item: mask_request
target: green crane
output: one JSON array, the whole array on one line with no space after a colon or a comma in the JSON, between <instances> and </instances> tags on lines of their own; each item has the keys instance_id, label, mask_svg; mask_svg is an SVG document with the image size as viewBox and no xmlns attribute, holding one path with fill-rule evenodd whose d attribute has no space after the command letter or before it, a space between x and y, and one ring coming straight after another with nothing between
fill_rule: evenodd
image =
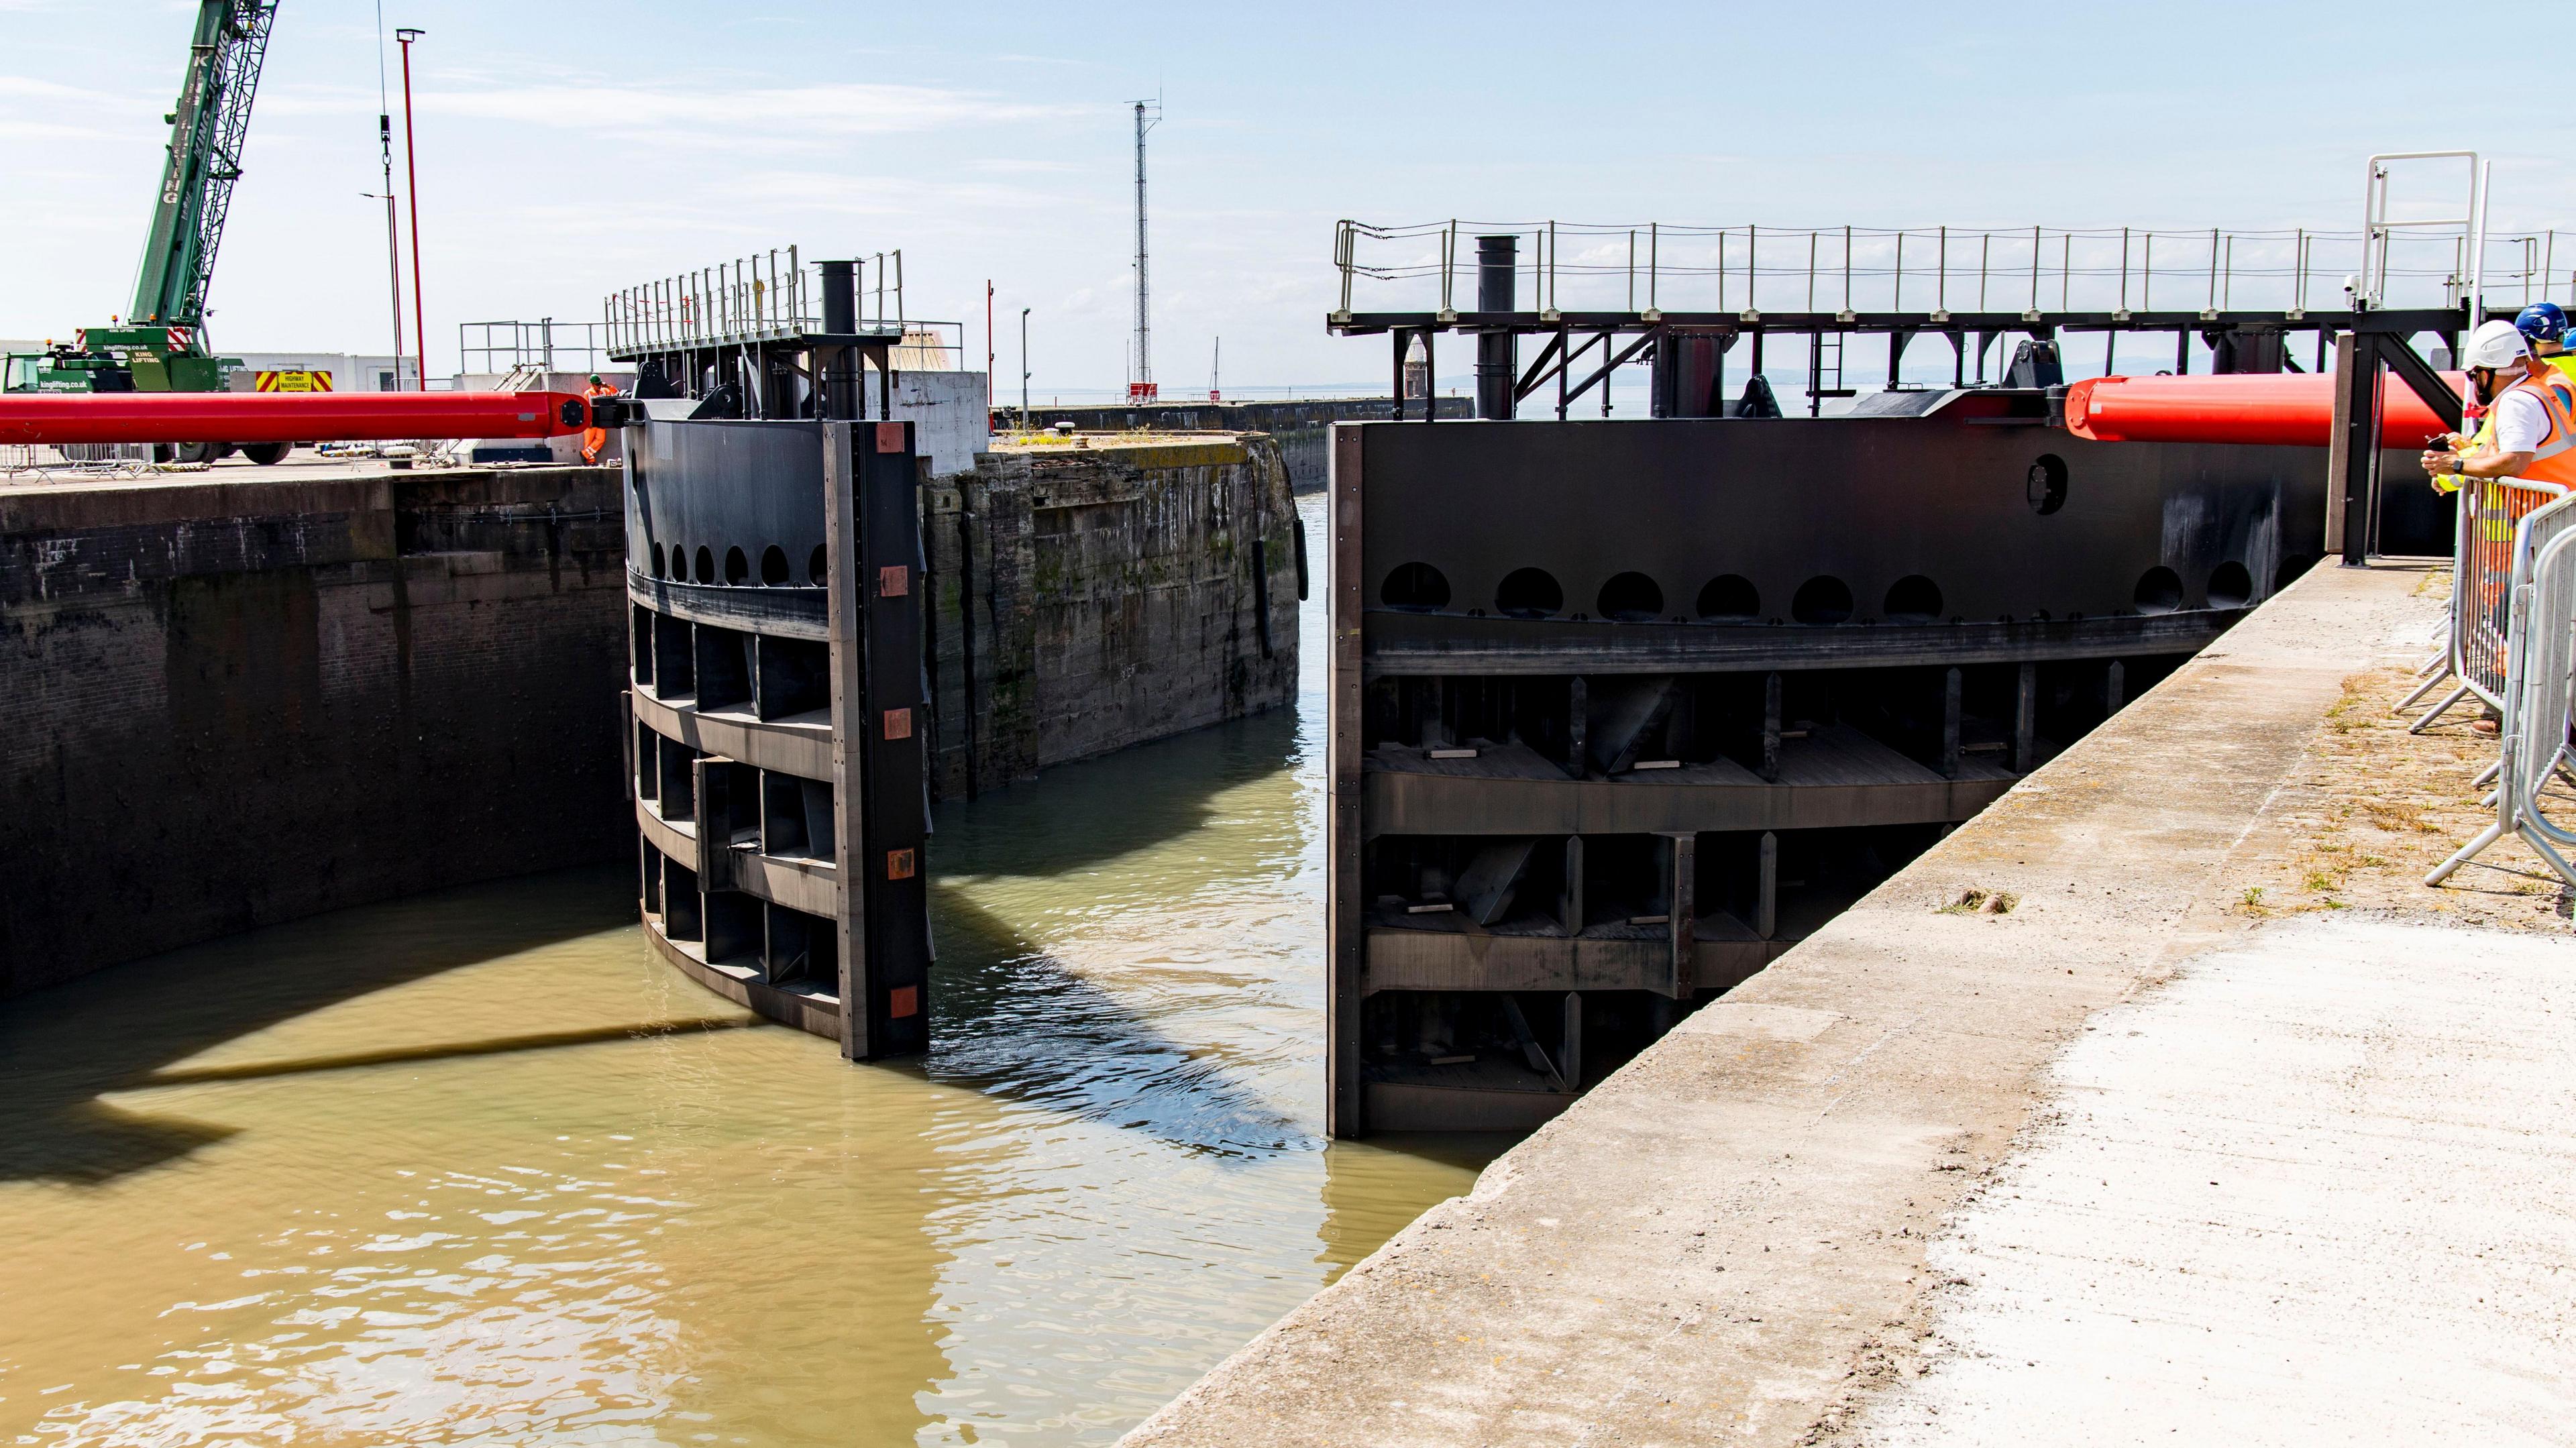
<instances>
[{"instance_id":1,"label":"green crane","mask_svg":"<svg viewBox=\"0 0 2576 1448\"><path fill-rule=\"evenodd\" d=\"M76 342L7 361L6 389L14 391L223 391L240 361L211 354L205 343L206 298L240 160L278 0L201 0L185 77L176 105L165 118L172 130L131 305L120 322L82 329Z\"/></svg>"}]
</instances>

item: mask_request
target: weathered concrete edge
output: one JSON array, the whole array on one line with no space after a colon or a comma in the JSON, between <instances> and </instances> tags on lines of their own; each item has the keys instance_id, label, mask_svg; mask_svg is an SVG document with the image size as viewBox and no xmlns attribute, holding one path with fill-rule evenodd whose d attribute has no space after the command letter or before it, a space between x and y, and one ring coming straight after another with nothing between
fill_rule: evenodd
<instances>
[{"instance_id":1,"label":"weathered concrete edge","mask_svg":"<svg viewBox=\"0 0 2576 1448\"><path fill-rule=\"evenodd\" d=\"M2219 874L2300 764L2349 676L2429 611L2410 595L2418 570L2325 568L2311 573L2118 717L1755 979L1700 1015L1487 1170L1473 1195L1443 1203L1130 1434L1128 1444L1326 1444L1812 1442L1837 1434L1876 1385L1893 1379L1925 1329L1925 1245L1969 1184L2000 1160L2042 1099L2035 1076L2084 1022L2229 928L2211 895ZM1967 885L2016 892L2024 904L2005 918L1935 913Z\"/></svg>"},{"instance_id":2,"label":"weathered concrete edge","mask_svg":"<svg viewBox=\"0 0 2576 1448\"><path fill-rule=\"evenodd\" d=\"M144 480L68 481L0 490L0 534L59 534L91 529L389 511L412 504L463 503L490 505L555 501L582 484L623 486L615 468L570 466L397 471L289 472L238 477L238 470L157 477Z\"/></svg>"}]
</instances>

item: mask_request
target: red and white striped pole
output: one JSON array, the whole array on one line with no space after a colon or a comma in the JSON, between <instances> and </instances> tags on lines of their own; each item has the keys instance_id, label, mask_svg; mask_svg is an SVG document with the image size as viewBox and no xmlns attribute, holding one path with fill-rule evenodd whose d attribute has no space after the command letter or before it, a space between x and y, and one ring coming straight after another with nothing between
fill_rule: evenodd
<instances>
[{"instance_id":1,"label":"red and white striped pole","mask_svg":"<svg viewBox=\"0 0 2576 1448\"><path fill-rule=\"evenodd\" d=\"M421 261L418 222L418 191L413 122L413 106L409 54L412 42L426 32L417 28L399 28L396 33L402 52L402 67L405 96L405 133L407 186L409 194L412 265L414 273L415 341L418 357L418 390L427 391L426 336L421 286Z\"/></svg>"}]
</instances>

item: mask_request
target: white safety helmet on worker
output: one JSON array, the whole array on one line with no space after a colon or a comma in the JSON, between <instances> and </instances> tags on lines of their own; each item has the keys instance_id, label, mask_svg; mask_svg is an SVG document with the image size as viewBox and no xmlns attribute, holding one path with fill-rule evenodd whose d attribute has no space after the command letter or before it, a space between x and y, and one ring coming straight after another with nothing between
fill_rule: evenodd
<instances>
[{"instance_id":1,"label":"white safety helmet on worker","mask_svg":"<svg viewBox=\"0 0 2576 1448\"><path fill-rule=\"evenodd\" d=\"M2527 340L2513 322L2499 319L2482 323L2472 335L2464 351L2463 366L2469 369L2509 370L2517 368L2531 355Z\"/></svg>"}]
</instances>

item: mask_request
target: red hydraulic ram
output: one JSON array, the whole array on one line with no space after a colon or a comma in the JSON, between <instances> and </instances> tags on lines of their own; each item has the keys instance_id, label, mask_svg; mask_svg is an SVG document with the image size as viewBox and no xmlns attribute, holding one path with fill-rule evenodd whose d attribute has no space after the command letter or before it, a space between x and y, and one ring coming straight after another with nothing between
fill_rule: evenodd
<instances>
[{"instance_id":1,"label":"red hydraulic ram","mask_svg":"<svg viewBox=\"0 0 2576 1448\"><path fill-rule=\"evenodd\" d=\"M2324 447L2329 444L2333 421L2335 378L2317 374L2220 374L2204 376L2102 377L2070 384L2065 401L2065 425L2075 435L2097 441L2241 443ZM2383 448L2414 449L2450 431L2405 382L2383 375L2381 441ZM2463 373L2441 374L2453 389L2465 387Z\"/></svg>"},{"instance_id":2,"label":"red hydraulic ram","mask_svg":"<svg viewBox=\"0 0 2576 1448\"><path fill-rule=\"evenodd\" d=\"M576 393L514 392L256 394L218 393L0 394L0 443L250 443L473 438L541 438L580 432L591 424L590 402Z\"/></svg>"}]
</instances>

